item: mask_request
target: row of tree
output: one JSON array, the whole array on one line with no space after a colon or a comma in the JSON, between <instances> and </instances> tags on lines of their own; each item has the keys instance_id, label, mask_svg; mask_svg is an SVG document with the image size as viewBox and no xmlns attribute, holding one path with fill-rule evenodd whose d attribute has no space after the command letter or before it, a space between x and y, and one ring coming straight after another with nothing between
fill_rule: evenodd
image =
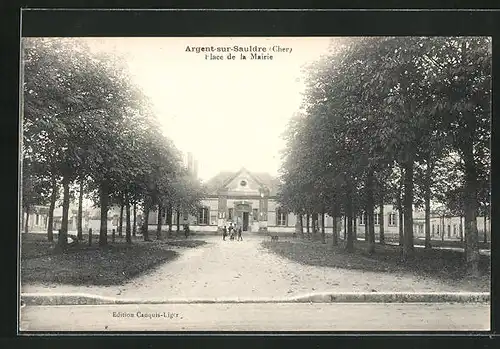
<instances>
[{"instance_id":1,"label":"row of tree","mask_svg":"<svg viewBox=\"0 0 500 349\"><path fill-rule=\"evenodd\" d=\"M369 37L365 38L345 38L333 40L330 53L307 68L307 86L304 106L291 121L285 134L287 146L283 155L281 201L288 209L300 215L328 214L334 217L346 216L347 222L346 250L353 251L353 223L360 212L367 214L367 237L370 253L375 251L374 208L391 202L400 212L400 238L404 260L413 252L413 208L425 207L425 225L426 247L430 248L430 222L431 202L441 202L452 213L465 217L465 245L467 269L471 274L478 274L479 249L476 218L481 209L486 216L489 210L490 192L491 39L480 37ZM380 230L380 242L384 244L384 234ZM338 243L335 231L333 243Z\"/></svg>"},{"instance_id":2,"label":"row of tree","mask_svg":"<svg viewBox=\"0 0 500 349\"><path fill-rule=\"evenodd\" d=\"M201 184L184 169L180 153L168 138L163 136L149 100L133 82L123 58L116 55L92 52L83 40L69 39L28 38L23 40L23 86L24 92L22 128L23 132L22 157L22 204L27 217L33 205L50 203L48 225L48 237L52 242L53 216L55 205L62 186L62 224L57 245L64 249L67 245L68 215L72 190L79 193L78 228L78 238L82 239L82 203L84 195L89 196L100 209L100 222L99 245L107 245L108 211L111 205L120 205L126 216L126 240L131 243L130 211L133 206L134 226L137 206L142 206L144 239L148 239L148 220L150 209L156 206L161 220L161 211L195 211L203 192Z\"/></svg>"}]
</instances>

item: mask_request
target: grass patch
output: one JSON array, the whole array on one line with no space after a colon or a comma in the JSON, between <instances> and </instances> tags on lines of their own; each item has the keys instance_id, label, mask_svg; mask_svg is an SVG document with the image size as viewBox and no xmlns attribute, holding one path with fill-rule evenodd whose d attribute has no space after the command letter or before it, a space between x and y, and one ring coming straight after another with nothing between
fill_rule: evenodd
<instances>
[{"instance_id":1,"label":"grass patch","mask_svg":"<svg viewBox=\"0 0 500 349\"><path fill-rule=\"evenodd\" d=\"M84 240L75 245L71 246L64 252L59 252L55 249L57 242L57 234L54 234L54 242L48 242L46 234L33 234L29 233L21 236L21 282L59 283L77 285L120 285L132 278L150 271L160 264L173 260L178 256L177 252L169 249L174 246L178 247L195 248L206 244L206 241L181 238L166 238L162 240L156 240L156 235L150 234L152 242L144 242L142 236L132 237L132 244L127 244L124 236L120 237L116 234L114 244L108 235L108 245L104 247L98 247L98 235L93 235L92 246L88 245L88 234L83 235Z\"/></svg>"},{"instance_id":2,"label":"grass patch","mask_svg":"<svg viewBox=\"0 0 500 349\"><path fill-rule=\"evenodd\" d=\"M420 277L437 279L462 289L468 289L476 291L489 291L491 271L490 266L491 261L490 257L481 255L480 263L481 277L473 280L465 277L465 268L464 253L456 251L434 249L429 251L422 249L416 248L413 256L406 262L401 261L401 249L397 246L376 244L375 254L370 255L367 250L368 244L362 240L355 243L355 249L353 253L349 253L344 249L342 241L338 246L332 246L329 240L326 245L316 241L296 240L292 241L281 241L277 242L265 241L261 243L263 247L281 256L302 264L308 265L386 273L399 274L411 274Z\"/></svg>"},{"instance_id":3,"label":"grass patch","mask_svg":"<svg viewBox=\"0 0 500 349\"><path fill-rule=\"evenodd\" d=\"M144 242L138 242L131 244L120 242L103 247L95 245L90 246L81 243L70 248L65 253L58 253L54 251L54 244L45 241L35 241L23 242L21 264L21 283L29 282L56 283L78 285L120 285L132 278L150 271L160 264L173 260L178 256L177 252L168 250L168 245L155 244Z\"/></svg>"},{"instance_id":4,"label":"grass patch","mask_svg":"<svg viewBox=\"0 0 500 349\"><path fill-rule=\"evenodd\" d=\"M55 246L57 241L57 237L54 238L54 242L48 242L46 234L35 234L30 233L26 234L21 234L21 258L22 260L40 257L49 255L53 254L53 250Z\"/></svg>"}]
</instances>

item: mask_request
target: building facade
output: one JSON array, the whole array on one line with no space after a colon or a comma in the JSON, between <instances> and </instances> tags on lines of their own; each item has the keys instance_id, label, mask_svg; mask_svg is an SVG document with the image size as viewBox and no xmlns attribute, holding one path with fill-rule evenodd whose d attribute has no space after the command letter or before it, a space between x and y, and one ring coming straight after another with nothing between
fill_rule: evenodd
<instances>
[{"instance_id":1,"label":"building facade","mask_svg":"<svg viewBox=\"0 0 500 349\"><path fill-rule=\"evenodd\" d=\"M180 224L189 223L191 230L201 232L216 232L225 225L234 224L241 226L243 231L250 232L292 233L298 231L299 223L297 217L292 213L288 212L279 205L277 195L279 181L267 173L255 172L243 168L235 172L221 172L205 184L208 190L208 195L202 200L198 215L194 216L185 214L181 216ZM333 220L330 216L325 216L325 227L327 232L332 232ZM157 212L151 211L148 224L154 225L157 221ZM173 225L177 225L175 213L172 218ZM164 215L163 222L168 221Z\"/></svg>"}]
</instances>

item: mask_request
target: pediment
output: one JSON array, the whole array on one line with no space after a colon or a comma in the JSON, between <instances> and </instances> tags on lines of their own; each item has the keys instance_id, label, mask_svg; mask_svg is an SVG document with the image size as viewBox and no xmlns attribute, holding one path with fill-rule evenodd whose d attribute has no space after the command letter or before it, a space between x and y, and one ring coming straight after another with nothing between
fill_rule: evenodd
<instances>
[{"instance_id":1,"label":"pediment","mask_svg":"<svg viewBox=\"0 0 500 349\"><path fill-rule=\"evenodd\" d=\"M259 195L262 184L254 178L250 172L246 169L242 169L232 178L224 185L224 189L228 191L228 192L237 193L254 194Z\"/></svg>"}]
</instances>

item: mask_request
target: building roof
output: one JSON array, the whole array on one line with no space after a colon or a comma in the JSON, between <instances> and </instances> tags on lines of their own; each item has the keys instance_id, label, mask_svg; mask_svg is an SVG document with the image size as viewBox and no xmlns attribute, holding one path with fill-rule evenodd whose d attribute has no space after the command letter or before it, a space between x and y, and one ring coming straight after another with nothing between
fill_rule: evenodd
<instances>
[{"instance_id":1,"label":"building roof","mask_svg":"<svg viewBox=\"0 0 500 349\"><path fill-rule=\"evenodd\" d=\"M269 189L269 196L276 196L279 186L279 180L268 173L264 172L253 172L243 168L238 171L223 171L219 173L206 182L205 184L210 195L217 195L218 190L222 188L243 171L247 171L257 181L261 184Z\"/></svg>"}]
</instances>

